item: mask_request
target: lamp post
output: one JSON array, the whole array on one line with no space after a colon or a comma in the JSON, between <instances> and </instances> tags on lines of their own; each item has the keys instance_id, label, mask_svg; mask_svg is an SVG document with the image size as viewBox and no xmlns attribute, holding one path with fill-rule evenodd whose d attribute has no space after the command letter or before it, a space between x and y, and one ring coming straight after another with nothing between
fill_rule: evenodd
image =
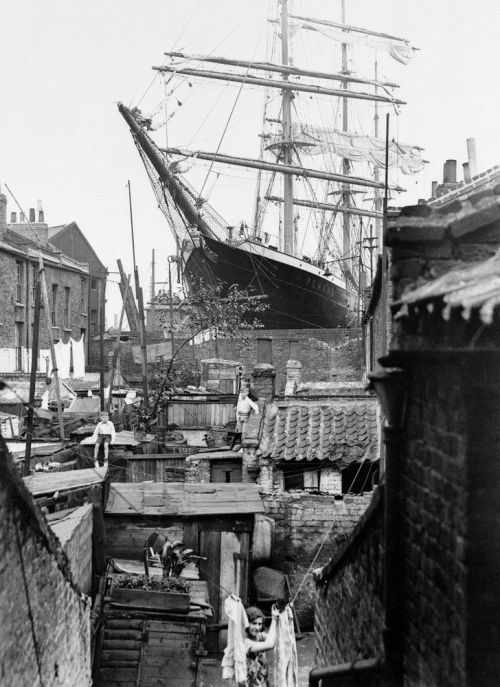
<instances>
[{"instance_id":1,"label":"lamp post","mask_svg":"<svg viewBox=\"0 0 500 687\"><path fill-rule=\"evenodd\" d=\"M395 687L401 687L403 682L404 630L403 622L404 616L404 599L401 586L403 581L403 560L401 546L402 519L401 514L401 457L402 439L407 403L407 378L404 370L393 368L369 375L370 383L379 400L387 423L383 429L383 439L385 447L384 500L384 530L385 546L384 591L385 620L384 633L385 660L391 676L391 684Z\"/></svg>"}]
</instances>

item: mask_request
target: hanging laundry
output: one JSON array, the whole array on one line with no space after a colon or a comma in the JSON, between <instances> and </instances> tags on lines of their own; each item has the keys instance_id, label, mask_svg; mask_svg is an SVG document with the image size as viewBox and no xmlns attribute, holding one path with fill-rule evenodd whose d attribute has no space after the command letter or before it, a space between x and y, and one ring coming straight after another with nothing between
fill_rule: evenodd
<instances>
[{"instance_id":1,"label":"hanging laundry","mask_svg":"<svg viewBox=\"0 0 500 687\"><path fill-rule=\"evenodd\" d=\"M73 378L83 378L85 375L85 355L84 340L84 336L82 333L80 340L76 341L75 339L71 338L72 351L73 357Z\"/></svg>"},{"instance_id":2,"label":"hanging laundry","mask_svg":"<svg viewBox=\"0 0 500 687\"><path fill-rule=\"evenodd\" d=\"M54 346L58 375L60 379L68 379L70 375L71 344L69 340L65 345L61 339ZM54 372L52 367L51 374Z\"/></svg>"},{"instance_id":3,"label":"hanging laundry","mask_svg":"<svg viewBox=\"0 0 500 687\"><path fill-rule=\"evenodd\" d=\"M274 649L274 685L281 687L298 687L298 664L296 643L294 629L293 614L289 604L280 614L277 622L276 639Z\"/></svg>"},{"instance_id":4,"label":"hanging laundry","mask_svg":"<svg viewBox=\"0 0 500 687\"><path fill-rule=\"evenodd\" d=\"M245 610L240 599L233 595L229 595L224 602L224 610L228 618L228 636L227 643L222 660L222 675L223 679L234 679L237 684L246 683L247 673L247 664L245 643L246 629L249 625Z\"/></svg>"}]
</instances>

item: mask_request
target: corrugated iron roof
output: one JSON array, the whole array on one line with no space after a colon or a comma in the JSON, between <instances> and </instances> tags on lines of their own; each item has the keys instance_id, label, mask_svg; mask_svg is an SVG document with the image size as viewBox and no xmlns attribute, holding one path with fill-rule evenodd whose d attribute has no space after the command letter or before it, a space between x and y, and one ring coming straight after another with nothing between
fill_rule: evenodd
<instances>
[{"instance_id":1,"label":"corrugated iron roof","mask_svg":"<svg viewBox=\"0 0 500 687\"><path fill-rule=\"evenodd\" d=\"M286 461L319 460L341 461L347 464L353 461L365 459L374 460L378 459L378 433L377 404L375 399L355 400L342 399L328 402L294 403L278 409L276 414L266 414L261 441L261 450L274 459Z\"/></svg>"},{"instance_id":2,"label":"corrugated iron roof","mask_svg":"<svg viewBox=\"0 0 500 687\"><path fill-rule=\"evenodd\" d=\"M500 305L500 248L492 258L458 269L452 270L431 281L426 282L417 288L405 294L393 305L401 307L395 317L404 317L408 311L406 306L436 299L442 299L446 305L443 311L443 319L449 319L452 308L461 308L463 318L469 320L472 310L479 310L479 316L483 323L488 325L492 323L495 311Z\"/></svg>"},{"instance_id":3,"label":"corrugated iron roof","mask_svg":"<svg viewBox=\"0 0 500 687\"><path fill-rule=\"evenodd\" d=\"M264 507L256 484L251 483L237 484L220 484L182 483L178 482L164 483L142 482L144 483L111 483L106 510L106 514L198 516L229 514L251 514L264 512Z\"/></svg>"}]
</instances>

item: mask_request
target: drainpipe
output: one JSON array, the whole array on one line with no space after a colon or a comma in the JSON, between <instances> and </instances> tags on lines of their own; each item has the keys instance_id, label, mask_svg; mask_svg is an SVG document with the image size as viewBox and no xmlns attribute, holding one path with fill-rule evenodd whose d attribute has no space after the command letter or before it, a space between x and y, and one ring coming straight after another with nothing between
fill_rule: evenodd
<instances>
[{"instance_id":1,"label":"drainpipe","mask_svg":"<svg viewBox=\"0 0 500 687\"><path fill-rule=\"evenodd\" d=\"M383 671L383 663L381 659L374 658L357 660L350 663L340 664L311 670L309 674L309 687L321 687L322 680L327 679L327 684L330 685L336 680L345 684L345 679L350 677L354 680L353 685L358 683L356 678Z\"/></svg>"},{"instance_id":2,"label":"drainpipe","mask_svg":"<svg viewBox=\"0 0 500 687\"><path fill-rule=\"evenodd\" d=\"M403 370L393 368L382 372L370 374L369 379L379 399L386 421L383 431L383 440L385 445L384 506L384 532L385 542L384 587L385 622L384 633L385 664L391 687L403 687L404 631L404 598L402 593L403 573L403 561L401 541L402 522L401 511L401 454L404 422L406 409L407 379ZM382 358L378 361L383 364L388 362L386 358Z\"/></svg>"}]
</instances>

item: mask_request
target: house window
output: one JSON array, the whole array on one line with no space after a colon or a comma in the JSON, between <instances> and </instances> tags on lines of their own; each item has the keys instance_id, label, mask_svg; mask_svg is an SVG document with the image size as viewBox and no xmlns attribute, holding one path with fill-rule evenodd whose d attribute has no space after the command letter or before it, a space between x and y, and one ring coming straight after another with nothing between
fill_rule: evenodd
<instances>
[{"instance_id":1,"label":"house window","mask_svg":"<svg viewBox=\"0 0 500 687\"><path fill-rule=\"evenodd\" d=\"M64 300L64 326L67 330L70 326L70 287L65 287Z\"/></svg>"},{"instance_id":2,"label":"house window","mask_svg":"<svg viewBox=\"0 0 500 687\"><path fill-rule=\"evenodd\" d=\"M85 278L81 278L81 282L80 303L80 313L84 314L87 312L86 301L86 282Z\"/></svg>"},{"instance_id":3,"label":"house window","mask_svg":"<svg viewBox=\"0 0 500 687\"><path fill-rule=\"evenodd\" d=\"M365 492L369 492L373 490L374 485L378 483L378 474L379 468L378 461L374 462L365 460L361 463L353 462L342 471L342 493L347 494L361 494Z\"/></svg>"},{"instance_id":4,"label":"house window","mask_svg":"<svg viewBox=\"0 0 500 687\"><path fill-rule=\"evenodd\" d=\"M228 461L214 461L211 466L211 482L220 483L240 483L242 479L242 470L241 461L230 462Z\"/></svg>"},{"instance_id":5,"label":"house window","mask_svg":"<svg viewBox=\"0 0 500 687\"><path fill-rule=\"evenodd\" d=\"M23 263L20 261L16 261L16 302L22 302L23 288Z\"/></svg>"},{"instance_id":6,"label":"house window","mask_svg":"<svg viewBox=\"0 0 500 687\"><path fill-rule=\"evenodd\" d=\"M294 464L284 466L283 470L284 490L286 491L298 489L299 490L304 490L304 469Z\"/></svg>"},{"instance_id":7,"label":"house window","mask_svg":"<svg viewBox=\"0 0 500 687\"><path fill-rule=\"evenodd\" d=\"M38 278L38 266L34 264L32 264L32 301L33 305L35 302L36 290L36 286Z\"/></svg>"},{"instance_id":8,"label":"house window","mask_svg":"<svg viewBox=\"0 0 500 687\"><path fill-rule=\"evenodd\" d=\"M22 341L23 342L23 322L15 322L15 357L16 371L23 371Z\"/></svg>"},{"instance_id":9,"label":"house window","mask_svg":"<svg viewBox=\"0 0 500 687\"><path fill-rule=\"evenodd\" d=\"M56 313L57 297L58 285L56 284L52 284L52 291L51 314L51 323L53 327L57 326Z\"/></svg>"},{"instance_id":10,"label":"house window","mask_svg":"<svg viewBox=\"0 0 500 687\"><path fill-rule=\"evenodd\" d=\"M96 290L97 288L97 281L99 281L95 278L91 278L91 288L92 290Z\"/></svg>"}]
</instances>

